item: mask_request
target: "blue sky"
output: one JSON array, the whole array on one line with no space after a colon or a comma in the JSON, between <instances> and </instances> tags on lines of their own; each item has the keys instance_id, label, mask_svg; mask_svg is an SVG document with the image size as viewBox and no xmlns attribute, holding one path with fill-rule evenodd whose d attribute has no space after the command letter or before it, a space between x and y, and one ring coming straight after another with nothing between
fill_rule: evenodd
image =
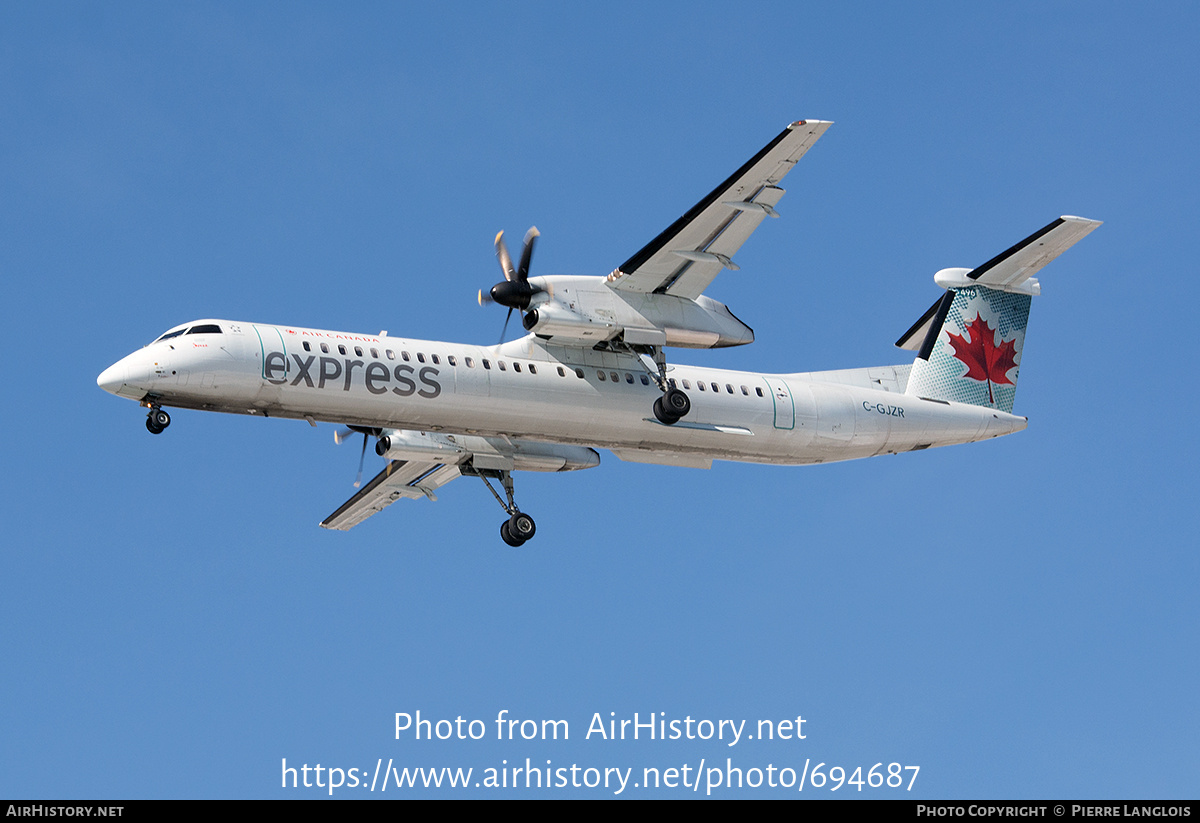
<instances>
[{"instance_id":1,"label":"blue sky","mask_svg":"<svg viewBox=\"0 0 1200 823\"><path fill-rule=\"evenodd\" d=\"M280 789L282 763L343 768L535 765L664 769L733 760L735 768L919 765L913 792L865 789L863 797L1196 797L1199 687L1193 352L1196 322L1198 12L1190 4L895 4L610 5L563 10L558 4L404 5L44 4L0 6L0 266L7 286L3 598L0 602L0 797L318 797L324 789ZM754 346L719 352L674 352L680 362L781 372L907 362L891 344L936 297L934 270L978 264L1064 213L1106 222L1042 273L1043 295L1034 302L1015 411L1031 417L1027 432L984 444L805 469L717 463L711 471L624 464L605 452L599 469L561 476L518 476L519 501L538 519L538 538L515 552L499 542L500 510L478 483L459 480L432 502L403 502L345 535L316 526L351 493L358 448L333 446L332 427L179 411L162 437L148 436L139 409L96 388L100 370L176 323L207 316L480 343L495 342L504 312L475 305L475 292L499 279L491 238L540 227L536 273L604 274L637 250L795 118L836 121L787 180L781 220L767 222L710 291L757 331ZM806 718L804 741L585 741L593 714L721 720ZM487 740L395 740L395 712L487 721ZM568 720L570 741L495 741L498 711L515 718ZM566 787L533 796L610 796L611 790ZM626 797L692 795L690 789L628 789ZM713 796L798 796L762 786ZM471 790L432 795L517 796L523 789ZM358 786L334 796L379 797Z\"/></svg>"}]
</instances>

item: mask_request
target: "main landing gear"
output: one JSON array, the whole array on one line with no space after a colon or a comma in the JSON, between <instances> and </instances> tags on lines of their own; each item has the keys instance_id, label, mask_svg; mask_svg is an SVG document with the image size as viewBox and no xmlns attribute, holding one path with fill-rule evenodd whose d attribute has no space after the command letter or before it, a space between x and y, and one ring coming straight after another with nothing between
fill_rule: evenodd
<instances>
[{"instance_id":1,"label":"main landing gear","mask_svg":"<svg viewBox=\"0 0 1200 823\"><path fill-rule=\"evenodd\" d=\"M153 434L160 434L170 425L171 419L169 414L164 410L157 406L152 406L146 420L146 427L149 432Z\"/></svg>"},{"instance_id":2,"label":"main landing gear","mask_svg":"<svg viewBox=\"0 0 1200 823\"><path fill-rule=\"evenodd\" d=\"M536 525L532 517L517 508L514 498L514 484L509 470L478 470L477 475L481 477L490 492L510 516L500 525L500 536L506 544L513 547L519 547L534 536L536 532ZM507 503L502 499L489 482L489 476L499 478L507 498Z\"/></svg>"},{"instance_id":3,"label":"main landing gear","mask_svg":"<svg viewBox=\"0 0 1200 823\"><path fill-rule=\"evenodd\" d=\"M690 400L684 392L675 388L669 388L661 397L655 400L653 407L655 417L665 425L673 425L690 412Z\"/></svg>"},{"instance_id":4,"label":"main landing gear","mask_svg":"<svg viewBox=\"0 0 1200 823\"><path fill-rule=\"evenodd\" d=\"M668 379L666 362L661 346L653 347L626 346L620 350L636 355L648 375L663 392L662 396L656 399L653 404L653 412L657 420L665 425L673 425L690 412L691 404L687 394L675 387L674 381Z\"/></svg>"}]
</instances>

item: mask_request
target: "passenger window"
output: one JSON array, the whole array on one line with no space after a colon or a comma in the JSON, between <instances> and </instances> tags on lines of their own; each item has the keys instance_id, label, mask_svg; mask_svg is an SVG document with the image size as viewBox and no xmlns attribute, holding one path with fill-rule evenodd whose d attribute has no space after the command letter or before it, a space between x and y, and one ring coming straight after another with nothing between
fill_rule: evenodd
<instances>
[{"instance_id":1,"label":"passenger window","mask_svg":"<svg viewBox=\"0 0 1200 823\"><path fill-rule=\"evenodd\" d=\"M345 346L343 345L339 345L338 350L341 355L346 355L347 351Z\"/></svg>"},{"instance_id":2,"label":"passenger window","mask_svg":"<svg viewBox=\"0 0 1200 823\"><path fill-rule=\"evenodd\" d=\"M485 358L482 361L483 368L486 370L491 370L491 365L489 360Z\"/></svg>"},{"instance_id":3,"label":"passenger window","mask_svg":"<svg viewBox=\"0 0 1200 823\"><path fill-rule=\"evenodd\" d=\"M632 374L626 372L625 377L626 383L633 384L634 382Z\"/></svg>"},{"instance_id":4,"label":"passenger window","mask_svg":"<svg viewBox=\"0 0 1200 823\"><path fill-rule=\"evenodd\" d=\"M706 388L704 383L699 381L697 383L697 387L701 392L706 391Z\"/></svg>"},{"instance_id":5,"label":"passenger window","mask_svg":"<svg viewBox=\"0 0 1200 823\"><path fill-rule=\"evenodd\" d=\"M726 389L728 394L734 394L734 390L731 384L726 384Z\"/></svg>"},{"instance_id":6,"label":"passenger window","mask_svg":"<svg viewBox=\"0 0 1200 823\"><path fill-rule=\"evenodd\" d=\"M388 349L386 352L387 359L392 360L396 359L393 350Z\"/></svg>"},{"instance_id":7,"label":"passenger window","mask_svg":"<svg viewBox=\"0 0 1200 823\"><path fill-rule=\"evenodd\" d=\"M522 372L521 371L521 366L519 362L514 362L513 367L514 371L518 373Z\"/></svg>"},{"instance_id":8,"label":"passenger window","mask_svg":"<svg viewBox=\"0 0 1200 823\"><path fill-rule=\"evenodd\" d=\"M598 379L602 382L607 380L605 373L599 370L597 372Z\"/></svg>"},{"instance_id":9,"label":"passenger window","mask_svg":"<svg viewBox=\"0 0 1200 823\"><path fill-rule=\"evenodd\" d=\"M410 356L408 352L406 351L402 351L401 354L402 360L406 362L410 361Z\"/></svg>"},{"instance_id":10,"label":"passenger window","mask_svg":"<svg viewBox=\"0 0 1200 823\"><path fill-rule=\"evenodd\" d=\"M453 367L457 366L457 361L455 355L448 355L447 358L448 364Z\"/></svg>"},{"instance_id":11,"label":"passenger window","mask_svg":"<svg viewBox=\"0 0 1200 823\"><path fill-rule=\"evenodd\" d=\"M692 388L688 379L683 379L682 383L684 387L684 389L690 390Z\"/></svg>"},{"instance_id":12,"label":"passenger window","mask_svg":"<svg viewBox=\"0 0 1200 823\"><path fill-rule=\"evenodd\" d=\"M584 379L584 371L580 368L576 367L574 370L576 374L578 379Z\"/></svg>"},{"instance_id":13,"label":"passenger window","mask_svg":"<svg viewBox=\"0 0 1200 823\"><path fill-rule=\"evenodd\" d=\"M563 367L559 366L558 368L557 366L557 372L560 377L565 377L565 371Z\"/></svg>"},{"instance_id":14,"label":"passenger window","mask_svg":"<svg viewBox=\"0 0 1200 823\"><path fill-rule=\"evenodd\" d=\"M619 376L615 371L610 373L610 375L612 382L617 383L621 380Z\"/></svg>"},{"instance_id":15,"label":"passenger window","mask_svg":"<svg viewBox=\"0 0 1200 823\"><path fill-rule=\"evenodd\" d=\"M379 356L378 351L376 348L372 348L370 349L372 358L376 358L376 360Z\"/></svg>"},{"instance_id":16,"label":"passenger window","mask_svg":"<svg viewBox=\"0 0 1200 823\"><path fill-rule=\"evenodd\" d=\"M356 356L361 357L363 356L363 350L360 346L356 346L354 350Z\"/></svg>"},{"instance_id":17,"label":"passenger window","mask_svg":"<svg viewBox=\"0 0 1200 823\"><path fill-rule=\"evenodd\" d=\"M432 353L431 358L433 364L438 365L440 364L439 357L437 354L433 354Z\"/></svg>"},{"instance_id":18,"label":"passenger window","mask_svg":"<svg viewBox=\"0 0 1200 823\"><path fill-rule=\"evenodd\" d=\"M749 394L747 387L743 384L740 388L743 395L748 396Z\"/></svg>"},{"instance_id":19,"label":"passenger window","mask_svg":"<svg viewBox=\"0 0 1200 823\"><path fill-rule=\"evenodd\" d=\"M719 393L720 389L718 385L714 381L711 385L712 391L715 393Z\"/></svg>"},{"instance_id":20,"label":"passenger window","mask_svg":"<svg viewBox=\"0 0 1200 823\"><path fill-rule=\"evenodd\" d=\"M468 368L474 368L474 363L473 358L469 357L465 357L465 362Z\"/></svg>"},{"instance_id":21,"label":"passenger window","mask_svg":"<svg viewBox=\"0 0 1200 823\"><path fill-rule=\"evenodd\" d=\"M325 353L329 353L329 348L328 344L324 343L321 343L320 346L322 352Z\"/></svg>"},{"instance_id":22,"label":"passenger window","mask_svg":"<svg viewBox=\"0 0 1200 823\"><path fill-rule=\"evenodd\" d=\"M531 363L528 367L530 373L536 375L537 371L535 365Z\"/></svg>"},{"instance_id":23,"label":"passenger window","mask_svg":"<svg viewBox=\"0 0 1200 823\"><path fill-rule=\"evenodd\" d=\"M647 375L643 374L641 375L640 376L642 385L649 385L649 380Z\"/></svg>"},{"instance_id":24,"label":"passenger window","mask_svg":"<svg viewBox=\"0 0 1200 823\"><path fill-rule=\"evenodd\" d=\"M764 397L763 391L762 391L761 387L756 387L756 392L758 397Z\"/></svg>"},{"instance_id":25,"label":"passenger window","mask_svg":"<svg viewBox=\"0 0 1200 823\"><path fill-rule=\"evenodd\" d=\"M303 343L303 347L304 351L308 352L312 350L311 349L309 341L304 341Z\"/></svg>"},{"instance_id":26,"label":"passenger window","mask_svg":"<svg viewBox=\"0 0 1200 823\"><path fill-rule=\"evenodd\" d=\"M506 365L505 361L501 360L497 361L500 372L501 371L506 371Z\"/></svg>"},{"instance_id":27,"label":"passenger window","mask_svg":"<svg viewBox=\"0 0 1200 823\"><path fill-rule=\"evenodd\" d=\"M419 363L425 363L425 357L423 353L417 353L417 359Z\"/></svg>"}]
</instances>

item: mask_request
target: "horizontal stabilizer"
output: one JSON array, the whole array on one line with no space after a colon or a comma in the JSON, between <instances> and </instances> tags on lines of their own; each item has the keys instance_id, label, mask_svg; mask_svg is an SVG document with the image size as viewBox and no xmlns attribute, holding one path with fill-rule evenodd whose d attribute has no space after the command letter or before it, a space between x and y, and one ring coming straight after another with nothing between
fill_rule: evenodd
<instances>
[{"instance_id":1,"label":"horizontal stabilizer","mask_svg":"<svg viewBox=\"0 0 1200 823\"><path fill-rule=\"evenodd\" d=\"M1064 215L980 266L968 272L962 278L999 291L1012 292L1022 291L1021 286L1042 268L1099 226L1102 222L1074 216ZM939 330L950 304L950 298L943 294L896 342L896 347L914 351L920 350L926 341L932 342L929 331L936 326ZM928 359L928 352L922 352L922 359Z\"/></svg>"},{"instance_id":2,"label":"horizontal stabilizer","mask_svg":"<svg viewBox=\"0 0 1200 823\"><path fill-rule=\"evenodd\" d=\"M1062 216L1037 232L973 270L967 276L981 284L996 289L1007 290L1018 286L1100 225L1102 222L1073 216Z\"/></svg>"}]
</instances>

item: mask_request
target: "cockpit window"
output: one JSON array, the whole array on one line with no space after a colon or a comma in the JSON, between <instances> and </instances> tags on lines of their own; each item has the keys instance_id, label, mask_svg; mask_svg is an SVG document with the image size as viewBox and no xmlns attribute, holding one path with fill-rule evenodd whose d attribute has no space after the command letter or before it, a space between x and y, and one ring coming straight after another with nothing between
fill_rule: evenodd
<instances>
[{"instance_id":1,"label":"cockpit window","mask_svg":"<svg viewBox=\"0 0 1200 823\"><path fill-rule=\"evenodd\" d=\"M170 331L154 341L154 342L158 342L176 337L184 334L187 329L186 326L176 330Z\"/></svg>"},{"instance_id":2,"label":"cockpit window","mask_svg":"<svg viewBox=\"0 0 1200 823\"><path fill-rule=\"evenodd\" d=\"M220 334L221 330L219 326L214 324L201 324L188 329L187 334Z\"/></svg>"}]
</instances>

